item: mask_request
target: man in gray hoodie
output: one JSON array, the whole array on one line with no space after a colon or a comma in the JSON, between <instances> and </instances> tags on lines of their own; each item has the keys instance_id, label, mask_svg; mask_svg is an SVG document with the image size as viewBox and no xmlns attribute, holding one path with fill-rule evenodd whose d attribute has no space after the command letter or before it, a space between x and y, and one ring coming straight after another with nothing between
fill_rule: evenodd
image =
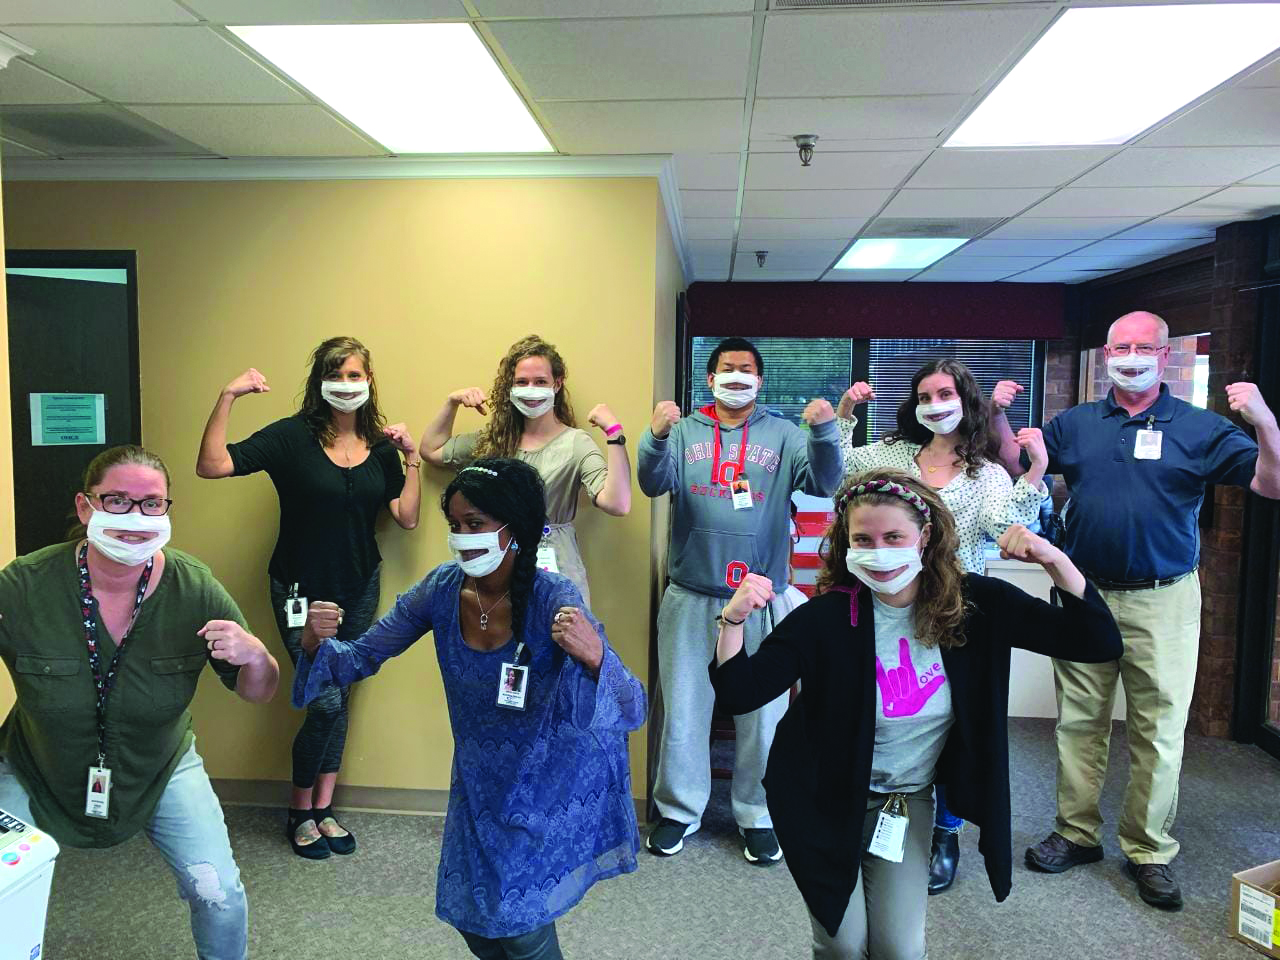
<instances>
[{"instance_id":1,"label":"man in gray hoodie","mask_svg":"<svg viewBox=\"0 0 1280 960\"><path fill-rule=\"evenodd\" d=\"M802 413L809 432L758 407L755 401L764 374L763 361L755 346L741 337L722 340L707 362L707 378L716 401L685 418L671 400L659 403L638 447L638 477L641 490L650 497L672 494L667 586L658 617L658 653L664 712L654 799L662 817L645 842L652 853L667 856L680 852L684 838L697 830L710 793L709 735L714 699L707 668L713 657L718 631L717 616L748 572L761 574L778 584L785 583L789 553L790 496L795 490L826 497L836 492L842 476L842 460L833 408L826 399L814 399ZM756 712L735 718L736 754L732 786L732 812L745 839L745 859L767 867L781 858L761 783L775 726L788 705L786 695ZM768 607L751 615L744 628L746 649L752 654L773 628L773 610Z\"/></svg>"}]
</instances>

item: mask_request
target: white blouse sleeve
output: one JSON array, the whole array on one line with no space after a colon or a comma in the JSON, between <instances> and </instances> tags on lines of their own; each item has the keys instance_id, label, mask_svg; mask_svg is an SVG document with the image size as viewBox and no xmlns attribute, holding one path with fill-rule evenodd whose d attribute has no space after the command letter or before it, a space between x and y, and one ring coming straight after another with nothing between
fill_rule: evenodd
<instances>
[{"instance_id":1,"label":"white blouse sleeve","mask_svg":"<svg viewBox=\"0 0 1280 960\"><path fill-rule=\"evenodd\" d=\"M979 528L997 540L1012 524L1028 525L1038 517L1042 494L1021 477L1016 486L1001 466L988 462L983 465L976 481L978 494L980 499Z\"/></svg>"}]
</instances>

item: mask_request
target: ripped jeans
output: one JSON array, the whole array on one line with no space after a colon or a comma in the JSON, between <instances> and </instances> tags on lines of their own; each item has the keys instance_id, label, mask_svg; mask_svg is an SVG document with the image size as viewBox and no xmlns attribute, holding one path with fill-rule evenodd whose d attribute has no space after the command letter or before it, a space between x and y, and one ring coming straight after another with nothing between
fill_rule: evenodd
<instances>
[{"instance_id":1,"label":"ripped jeans","mask_svg":"<svg viewBox=\"0 0 1280 960\"><path fill-rule=\"evenodd\" d=\"M193 744L177 765L145 829L149 839L168 863L177 880L179 894L190 906L192 932L199 960L244 960L247 956L247 900L229 841L220 803L212 788L202 760ZM27 794L6 763L0 762L0 808L29 823L33 822Z\"/></svg>"}]
</instances>

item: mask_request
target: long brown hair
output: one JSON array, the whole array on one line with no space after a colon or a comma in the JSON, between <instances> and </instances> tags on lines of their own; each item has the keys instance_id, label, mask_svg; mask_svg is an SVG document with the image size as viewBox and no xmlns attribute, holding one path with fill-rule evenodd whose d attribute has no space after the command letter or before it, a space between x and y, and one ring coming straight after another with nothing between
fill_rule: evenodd
<instances>
[{"instance_id":1,"label":"long brown hair","mask_svg":"<svg viewBox=\"0 0 1280 960\"><path fill-rule=\"evenodd\" d=\"M887 505L902 508L921 532L928 523L931 534L922 554L922 569L918 577L919 589L914 605L914 624L921 642L929 646L956 647L964 644L963 626L966 610L962 579L963 571L956 554L958 543L954 518L935 490L915 478L897 470L878 468L848 477L836 497L835 519L825 535L821 552L824 563L817 580L817 593L824 593L835 587L862 586L847 568L846 553L850 546L849 517L856 507L868 505ZM918 496L929 509L929 520L907 500L893 493L878 491L852 493L854 489L872 480L890 481Z\"/></svg>"},{"instance_id":2,"label":"long brown hair","mask_svg":"<svg viewBox=\"0 0 1280 960\"><path fill-rule=\"evenodd\" d=\"M321 394L321 385L325 378L337 370L354 354L360 357L369 382L369 396L367 402L356 411L355 429L358 436L370 446L381 438L385 419L380 410L369 350L356 338L340 336L327 339L315 348L309 359L310 371L303 388L303 397L299 413L315 438L325 447L332 444L336 436L333 421L333 409Z\"/></svg>"},{"instance_id":3,"label":"long brown hair","mask_svg":"<svg viewBox=\"0 0 1280 960\"><path fill-rule=\"evenodd\" d=\"M166 465L159 456L140 446L131 444L126 444L109 448L98 453L90 462L84 472L80 492L88 494L93 487L102 483L106 475L112 468L122 465L135 465L154 469L161 473L164 478L166 492L171 488L171 477ZM68 532L68 539L75 540L83 538L87 533L85 525L80 523L73 509L70 520L72 524Z\"/></svg>"},{"instance_id":4,"label":"long brown hair","mask_svg":"<svg viewBox=\"0 0 1280 960\"><path fill-rule=\"evenodd\" d=\"M897 415L897 429L885 437L885 443L889 444L906 440L926 447L935 435L916 419L919 386L924 379L936 373L952 376L962 404L962 419L956 429L960 439L955 448L956 455L965 466L966 474L975 478L986 461L997 461L1000 449L999 441L991 427L990 404L967 366L954 358L929 361L917 371L912 380L909 393L900 406Z\"/></svg>"},{"instance_id":5,"label":"long brown hair","mask_svg":"<svg viewBox=\"0 0 1280 960\"><path fill-rule=\"evenodd\" d=\"M529 335L513 344L501 362L489 395L490 421L482 430L476 448L476 457L510 458L517 454L527 418L510 402L510 392L513 385L515 368L520 361L532 357L541 357L549 362L553 379L561 384L554 399L554 414L559 421L569 427L577 426L567 386L567 367L554 345L535 335Z\"/></svg>"}]
</instances>

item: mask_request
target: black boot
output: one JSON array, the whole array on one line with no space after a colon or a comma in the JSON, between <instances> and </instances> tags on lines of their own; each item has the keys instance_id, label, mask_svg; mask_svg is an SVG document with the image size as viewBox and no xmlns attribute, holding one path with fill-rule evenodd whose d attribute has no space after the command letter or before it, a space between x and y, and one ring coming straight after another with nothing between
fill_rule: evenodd
<instances>
[{"instance_id":1,"label":"black boot","mask_svg":"<svg viewBox=\"0 0 1280 960\"><path fill-rule=\"evenodd\" d=\"M933 834L928 892L930 896L944 892L952 886L957 870L959 855L958 833L935 828Z\"/></svg>"}]
</instances>

